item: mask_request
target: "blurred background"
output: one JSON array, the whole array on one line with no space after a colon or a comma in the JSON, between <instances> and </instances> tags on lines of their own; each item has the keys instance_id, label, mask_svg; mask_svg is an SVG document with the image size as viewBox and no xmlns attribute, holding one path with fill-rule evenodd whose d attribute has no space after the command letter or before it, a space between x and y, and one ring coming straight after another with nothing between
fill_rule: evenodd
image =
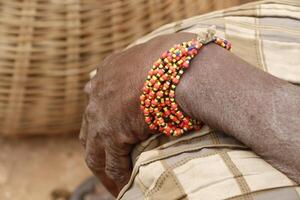
<instances>
[{"instance_id":1,"label":"blurred background","mask_svg":"<svg viewBox=\"0 0 300 200\"><path fill-rule=\"evenodd\" d=\"M109 54L123 48L140 37L164 24L193 16L245 3L252 0L86 0L0 0L0 200L67 200L71 192L84 180L91 175L84 162L84 153L78 141L78 137L81 121L81 117L86 101L83 91L84 84L88 81L90 72Z\"/></svg>"}]
</instances>

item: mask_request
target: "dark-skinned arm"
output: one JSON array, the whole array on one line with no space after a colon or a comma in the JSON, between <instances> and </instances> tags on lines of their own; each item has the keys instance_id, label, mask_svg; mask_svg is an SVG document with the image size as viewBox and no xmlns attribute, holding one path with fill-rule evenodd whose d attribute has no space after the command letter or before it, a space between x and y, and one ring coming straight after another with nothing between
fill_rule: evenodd
<instances>
[{"instance_id":1,"label":"dark-skinned arm","mask_svg":"<svg viewBox=\"0 0 300 200\"><path fill-rule=\"evenodd\" d=\"M213 129L220 130L236 138L252 149L273 166L284 173L299 184L300 182L300 88L287 82L277 78L252 66L231 53L214 44L209 44L203 48L199 54L193 60L191 66L184 74L181 81L176 90L177 101L185 112L191 116L200 120L207 124Z\"/></svg>"}]
</instances>

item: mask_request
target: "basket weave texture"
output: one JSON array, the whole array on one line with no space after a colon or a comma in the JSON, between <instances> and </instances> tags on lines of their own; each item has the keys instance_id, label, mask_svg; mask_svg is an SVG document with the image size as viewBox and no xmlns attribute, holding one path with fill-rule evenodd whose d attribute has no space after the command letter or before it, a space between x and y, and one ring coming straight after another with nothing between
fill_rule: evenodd
<instances>
[{"instance_id":1,"label":"basket weave texture","mask_svg":"<svg viewBox=\"0 0 300 200\"><path fill-rule=\"evenodd\" d=\"M206 12L239 4L246 0L110 0L0 0L0 135L60 134L79 131L81 116L85 103L85 96L82 91L85 83L89 78L89 72L94 69L95 64L99 64L106 55L116 50L123 48L131 42L160 26L164 24Z\"/></svg>"}]
</instances>

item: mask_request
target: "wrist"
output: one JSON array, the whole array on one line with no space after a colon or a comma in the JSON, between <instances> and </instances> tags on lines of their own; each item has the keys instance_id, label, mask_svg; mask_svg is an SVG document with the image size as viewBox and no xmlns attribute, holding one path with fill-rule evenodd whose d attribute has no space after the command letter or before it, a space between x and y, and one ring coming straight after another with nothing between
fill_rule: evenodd
<instances>
[{"instance_id":1,"label":"wrist","mask_svg":"<svg viewBox=\"0 0 300 200\"><path fill-rule=\"evenodd\" d=\"M181 108L186 114L207 124L212 125L213 120L209 120L212 118L211 113L208 112L210 107L213 107L215 102L214 95L215 97L214 91L215 92L218 86L217 82L222 79L222 75L219 71L223 71L230 62L226 61L227 64L221 64L225 60L233 60L233 54L213 43L204 46L196 57L192 60L190 68L186 71L182 78L180 83L176 89L176 100Z\"/></svg>"}]
</instances>

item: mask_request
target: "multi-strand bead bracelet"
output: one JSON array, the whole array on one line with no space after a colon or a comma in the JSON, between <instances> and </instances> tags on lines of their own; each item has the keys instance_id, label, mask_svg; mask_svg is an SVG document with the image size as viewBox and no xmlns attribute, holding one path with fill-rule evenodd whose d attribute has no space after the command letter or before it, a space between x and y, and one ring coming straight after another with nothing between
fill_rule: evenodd
<instances>
[{"instance_id":1,"label":"multi-strand bead bracelet","mask_svg":"<svg viewBox=\"0 0 300 200\"><path fill-rule=\"evenodd\" d=\"M191 130L196 130L201 128L201 123L198 121L187 116L180 110L178 105L175 100L175 89L179 82L181 77L186 69L189 68L191 61L199 52L202 47L209 42L213 42L228 50L231 48L231 44L226 40L214 36L215 31L210 28L203 38L198 37L190 41L179 44L162 53L160 57L153 65L149 72L145 83L143 87L143 92L140 97L141 109L144 115L146 122L151 130L156 130L170 136L177 136Z\"/></svg>"}]
</instances>

